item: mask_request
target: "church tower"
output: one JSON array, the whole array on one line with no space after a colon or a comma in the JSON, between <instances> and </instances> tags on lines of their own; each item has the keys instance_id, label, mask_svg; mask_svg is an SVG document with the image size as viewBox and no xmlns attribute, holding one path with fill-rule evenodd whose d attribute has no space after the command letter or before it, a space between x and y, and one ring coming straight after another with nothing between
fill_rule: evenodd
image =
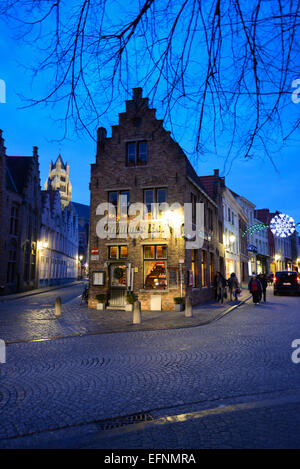
<instances>
[{"instance_id":1,"label":"church tower","mask_svg":"<svg viewBox=\"0 0 300 469\"><path fill-rule=\"evenodd\" d=\"M55 163L51 162L49 166L49 175L46 181L45 186L45 190L59 190L61 199L62 209L63 209L70 203L72 194L72 186L69 177L69 163L64 164L60 153Z\"/></svg>"}]
</instances>

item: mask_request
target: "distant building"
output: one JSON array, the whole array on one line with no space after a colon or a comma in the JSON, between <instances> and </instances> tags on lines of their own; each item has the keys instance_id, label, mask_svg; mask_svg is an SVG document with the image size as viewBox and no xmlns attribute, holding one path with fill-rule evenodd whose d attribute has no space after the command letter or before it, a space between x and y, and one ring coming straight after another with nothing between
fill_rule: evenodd
<instances>
[{"instance_id":1,"label":"distant building","mask_svg":"<svg viewBox=\"0 0 300 469\"><path fill-rule=\"evenodd\" d=\"M40 197L40 180L38 156L38 148L33 146L33 156L7 156L2 135L2 130L0 130L0 290L1 294L30 290L36 288L37 284L37 244L39 239L41 202Z\"/></svg>"},{"instance_id":2,"label":"distant building","mask_svg":"<svg viewBox=\"0 0 300 469\"><path fill-rule=\"evenodd\" d=\"M70 181L69 172L69 163L64 164L60 153L55 163L51 162L49 165L49 175L46 181L45 186L45 190L50 190L54 191L59 190L60 194L61 204L63 209L70 203L72 196L72 186Z\"/></svg>"},{"instance_id":3,"label":"distant building","mask_svg":"<svg viewBox=\"0 0 300 469\"><path fill-rule=\"evenodd\" d=\"M72 204L70 204L62 210L59 190L41 191L42 202L41 221L41 232L38 247L38 285L41 287L49 285L54 285L73 281L78 278L78 221L77 214Z\"/></svg>"},{"instance_id":4,"label":"distant building","mask_svg":"<svg viewBox=\"0 0 300 469\"><path fill-rule=\"evenodd\" d=\"M72 206L73 206L77 214L78 218L78 235L79 243L78 252L79 260L82 266L83 274L87 274L88 262L88 257L89 235L90 213L90 206L86 205L80 203L72 202Z\"/></svg>"}]
</instances>

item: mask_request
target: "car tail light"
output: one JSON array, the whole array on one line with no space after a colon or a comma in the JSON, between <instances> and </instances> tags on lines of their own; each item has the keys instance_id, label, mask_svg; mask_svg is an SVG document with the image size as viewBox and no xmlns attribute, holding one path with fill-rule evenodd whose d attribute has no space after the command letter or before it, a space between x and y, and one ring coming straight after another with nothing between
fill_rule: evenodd
<instances>
[{"instance_id":1,"label":"car tail light","mask_svg":"<svg viewBox=\"0 0 300 469\"><path fill-rule=\"evenodd\" d=\"M297 277L297 283L300 284L300 277L298 274Z\"/></svg>"},{"instance_id":2,"label":"car tail light","mask_svg":"<svg viewBox=\"0 0 300 469\"><path fill-rule=\"evenodd\" d=\"M274 276L273 281L274 283L278 281L277 280L276 276Z\"/></svg>"}]
</instances>

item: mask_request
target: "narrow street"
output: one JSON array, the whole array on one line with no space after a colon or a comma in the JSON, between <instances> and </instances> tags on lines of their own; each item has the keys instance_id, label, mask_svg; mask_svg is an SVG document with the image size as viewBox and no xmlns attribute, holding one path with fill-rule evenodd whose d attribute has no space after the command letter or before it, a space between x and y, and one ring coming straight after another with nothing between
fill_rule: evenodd
<instances>
[{"instance_id":1,"label":"narrow street","mask_svg":"<svg viewBox=\"0 0 300 469\"><path fill-rule=\"evenodd\" d=\"M273 296L271 288L266 303L255 307L250 301L218 320L204 326L167 330L125 332L121 333L87 335L43 341L10 344L7 348L7 364L1 364L0 409L1 413L0 448L154 448L300 448L300 366L291 361L293 339L300 338L300 298L293 296ZM46 306L54 300L50 292L41 298L33 297L18 301L28 308L28 314L38 314L40 299ZM10 309L18 324L17 302L1 303L0 314L4 307ZM66 301L81 291L79 287L72 291L67 288L59 290Z\"/></svg>"}]
</instances>

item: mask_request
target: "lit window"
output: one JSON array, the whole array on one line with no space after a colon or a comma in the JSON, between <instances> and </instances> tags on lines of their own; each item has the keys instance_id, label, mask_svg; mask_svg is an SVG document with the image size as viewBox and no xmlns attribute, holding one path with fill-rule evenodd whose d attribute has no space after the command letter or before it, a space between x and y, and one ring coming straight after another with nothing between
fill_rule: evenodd
<instances>
[{"instance_id":1,"label":"lit window","mask_svg":"<svg viewBox=\"0 0 300 469\"><path fill-rule=\"evenodd\" d=\"M161 290L167 288L167 269L166 260L160 260L162 259L166 259L167 255L167 246L144 246L144 289L156 289Z\"/></svg>"}]
</instances>

